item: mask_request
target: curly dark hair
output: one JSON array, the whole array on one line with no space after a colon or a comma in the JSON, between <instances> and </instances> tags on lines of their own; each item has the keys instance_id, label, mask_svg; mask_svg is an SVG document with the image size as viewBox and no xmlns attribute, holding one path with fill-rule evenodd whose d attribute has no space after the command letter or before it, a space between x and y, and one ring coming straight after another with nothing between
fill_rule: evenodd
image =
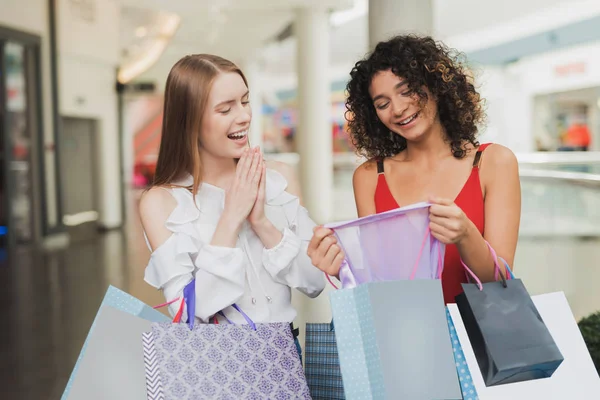
<instances>
[{"instance_id":1,"label":"curly dark hair","mask_svg":"<svg viewBox=\"0 0 600 400\"><path fill-rule=\"evenodd\" d=\"M378 44L373 52L364 59L356 63L350 74L351 78L347 85L347 96L346 104L350 135L358 153L369 158L381 158L396 155L407 147L406 139L397 134L393 134L379 119L369 93L369 86L374 75L381 71L390 70L407 83L409 92L418 95L420 104L424 105L428 101L427 93L421 88L426 87L437 102L439 119L445 131L454 157L463 158L466 154L465 145L470 142L474 147L479 145L476 138L478 131L477 125L483 123L485 119L482 100L473 84L462 59L462 55L429 37L422 37L414 35L402 35Z\"/></svg>"}]
</instances>

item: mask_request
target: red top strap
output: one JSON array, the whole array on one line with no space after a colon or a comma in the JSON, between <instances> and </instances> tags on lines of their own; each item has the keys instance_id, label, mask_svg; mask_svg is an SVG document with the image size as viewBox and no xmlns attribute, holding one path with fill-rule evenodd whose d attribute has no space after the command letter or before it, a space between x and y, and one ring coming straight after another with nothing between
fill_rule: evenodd
<instances>
[{"instance_id":1,"label":"red top strap","mask_svg":"<svg viewBox=\"0 0 600 400\"><path fill-rule=\"evenodd\" d=\"M489 142L491 143L485 143L480 145L478 149L479 152L483 152L487 147L493 144L493 143Z\"/></svg>"}]
</instances>

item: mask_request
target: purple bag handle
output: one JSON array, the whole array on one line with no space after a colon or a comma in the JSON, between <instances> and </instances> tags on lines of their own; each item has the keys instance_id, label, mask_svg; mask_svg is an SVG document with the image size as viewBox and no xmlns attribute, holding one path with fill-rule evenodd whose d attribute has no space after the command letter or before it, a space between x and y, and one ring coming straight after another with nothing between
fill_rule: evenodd
<instances>
[{"instance_id":1,"label":"purple bag handle","mask_svg":"<svg viewBox=\"0 0 600 400\"><path fill-rule=\"evenodd\" d=\"M191 331L193 329L195 320L195 307L196 303L195 286L195 279L194 279L184 287L183 292L183 301L187 306L187 315L188 319L187 323ZM250 319L248 315L241 310L237 304L231 305L241 314L252 328L254 330L256 330L256 324ZM223 316L231 325L232 323L225 315L222 311L219 311L219 314Z\"/></svg>"},{"instance_id":2,"label":"purple bag handle","mask_svg":"<svg viewBox=\"0 0 600 400\"><path fill-rule=\"evenodd\" d=\"M188 304L187 313L188 321L187 323L190 328L190 330L193 329L195 320L195 279L194 279L184 287L183 292L183 297L179 297L175 299L153 307L154 309L158 309L172 304L176 302L181 300L180 308L177 314L173 320L174 323L178 323L183 309L184 304Z\"/></svg>"},{"instance_id":3,"label":"purple bag handle","mask_svg":"<svg viewBox=\"0 0 600 400\"><path fill-rule=\"evenodd\" d=\"M187 316L188 320L187 323L191 331L193 329L195 320L195 307L196 303L195 288L195 279L194 279L184 287L183 294L183 298L187 305Z\"/></svg>"},{"instance_id":4,"label":"purple bag handle","mask_svg":"<svg viewBox=\"0 0 600 400\"><path fill-rule=\"evenodd\" d=\"M246 321L251 327L253 330L257 330L256 325L249 317L246 313L242 311L240 307L236 304L235 303L231 306L235 309L243 316ZM229 324L236 325L222 312L224 311L219 311L218 314L225 318L225 319Z\"/></svg>"}]
</instances>

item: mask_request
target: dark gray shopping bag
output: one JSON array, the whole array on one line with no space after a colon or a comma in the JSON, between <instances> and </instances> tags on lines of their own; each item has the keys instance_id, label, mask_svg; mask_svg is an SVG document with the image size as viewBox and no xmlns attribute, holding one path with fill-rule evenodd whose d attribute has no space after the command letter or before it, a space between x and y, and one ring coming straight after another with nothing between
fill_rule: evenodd
<instances>
[{"instance_id":1,"label":"dark gray shopping bag","mask_svg":"<svg viewBox=\"0 0 600 400\"><path fill-rule=\"evenodd\" d=\"M517 279L503 280L503 281L486 283L481 286L477 284L462 284L464 292L456 297L456 302L463 321L486 386L491 386L551 377L564 360L561 353L521 280Z\"/></svg>"},{"instance_id":2,"label":"dark gray shopping bag","mask_svg":"<svg viewBox=\"0 0 600 400\"><path fill-rule=\"evenodd\" d=\"M402 399L421 400L442 399L446 400L463 399L451 342L440 280L426 279L367 283L352 289L343 289L331 293L330 298L335 327L337 346L346 399Z\"/></svg>"},{"instance_id":3,"label":"dark gray shopping bag","mask_svg":"<svg viewBox=\"0 0 600 400\"><path fill-rule=\"evenodd\" d=\"M536 400L597 399L600 392L600 379L571 309L564 293L558 292L532 296L532 300L552 335L564 358L563 362L551 378L534 380L502 385L486 386L481 373L461 316L456 304L448 304L448 309L455 327L455 331L463 352L461 366L467 365L471 373L470 387L475 387L479 400ZM465 394L465 400L470 398Z\"/></svg>"}]
</instances>

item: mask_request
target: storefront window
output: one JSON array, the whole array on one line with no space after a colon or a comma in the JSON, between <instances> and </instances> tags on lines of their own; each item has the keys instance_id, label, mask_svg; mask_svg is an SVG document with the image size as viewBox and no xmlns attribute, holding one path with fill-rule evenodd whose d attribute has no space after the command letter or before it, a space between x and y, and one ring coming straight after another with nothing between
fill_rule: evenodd
<instances>
[{"instance_id":1,"label":"storefront window","mask_svg":"<svg viewBox=\"0 0 600 400\"><path fill-rule=\"evenodd\" d=\"M5 183L4 187L11 196L3 199L10 213L9 217L3 216L4 223L8 222L10 226L9 232L13 235L16 242L26 242L32 239L32 199L31 176L31 136L27 121L27 95L25 61L25 46L16 43L8 42L3 47L3 61L5 97L5 123L4 142L7 146L3 150L3 172ZM6 197L5 192L2 197Z\"/></svg>"}]
</instances>

